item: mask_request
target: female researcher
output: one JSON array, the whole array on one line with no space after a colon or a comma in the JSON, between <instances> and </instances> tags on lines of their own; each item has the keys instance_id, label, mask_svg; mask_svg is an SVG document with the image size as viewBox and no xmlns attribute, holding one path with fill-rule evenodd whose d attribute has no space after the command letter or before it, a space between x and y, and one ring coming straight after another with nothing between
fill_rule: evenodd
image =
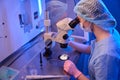
<instances>
[{"instance_id":1,"label":"female researcher","mask_svg":"<svg viewBox=\"0 0 120 80\"><path fill-rule=\"evenodd\" d=\"M91 45L89 46L83 44L79 44L75 42L71 41L70 40L69 45L76 49L77 50L81 52L91 53L90 55L88 68L89 72L89 74L90 80L120 80L120 37L118 33L115 28L116 26L116 22L115 20L104 4L101 0L82 0L80 1L79 1L77 5L76 5L74 9L75 13L77 13L78 19L79 17L80 24L83 29L84 30L88 32L93 32L96 38L95 40L91 41ZM79 80L89 80L83 73L78 70L72 61L68 60L64 62L64 70L71 75L72 75Z\"/></svg>"}]
</instances>

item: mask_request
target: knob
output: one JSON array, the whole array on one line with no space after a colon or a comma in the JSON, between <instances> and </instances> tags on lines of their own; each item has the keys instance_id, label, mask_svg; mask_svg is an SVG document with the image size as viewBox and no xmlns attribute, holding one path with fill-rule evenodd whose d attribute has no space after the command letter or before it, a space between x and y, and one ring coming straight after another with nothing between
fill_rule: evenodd
<instances>
[{"instance_id":1,"label":"knob","mask_svg":"<svg viewBox=\"0 0 120 80\"><path fill-rule=\"evenodd\" d=\"M68 34L64 34L66 35L63 35L63 38L64 40L68 39L69 35L68 37Z\"/></svg>"}]
</instances>

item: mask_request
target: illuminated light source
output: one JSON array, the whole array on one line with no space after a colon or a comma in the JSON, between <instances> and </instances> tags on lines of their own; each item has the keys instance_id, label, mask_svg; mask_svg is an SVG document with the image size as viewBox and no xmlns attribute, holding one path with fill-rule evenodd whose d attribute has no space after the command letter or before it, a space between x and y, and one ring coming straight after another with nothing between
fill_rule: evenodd
<instances>
[{"instance_id":1,"label":"illuminated light source","mask_svg":"<svg viewBox=\"0 0 120 80\"><path fill-rule=\"evenodd\" d=\"M42 12L42 7L41 0L38 0L38 1L39 13L41 16Z\"/></svg>"}]
</instances>

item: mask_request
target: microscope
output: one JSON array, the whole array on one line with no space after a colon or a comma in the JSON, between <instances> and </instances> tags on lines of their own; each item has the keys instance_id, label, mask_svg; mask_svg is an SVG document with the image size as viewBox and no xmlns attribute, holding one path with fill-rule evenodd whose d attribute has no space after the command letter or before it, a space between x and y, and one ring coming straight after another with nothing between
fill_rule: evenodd
<instances>
[{"instance_id":1,"label":"microscope","mask_svg":"<svg viewBox=\"0 0 120 80\"><path fill-rule=\"evenodd\" d=\"M69 39L72 34L74 30L74 29L79 22L79 20L77 16L76 18L72 20L71 18L65 18L57 22L56 24L58 32L52 32L48 31L48 27L47 30L44 34L43 37L44 37L45 47L45 51L44 56L49 57L52 53L51 49L53 42L53 41L59 43L61 48L67 48L68 44L68 41L71 39ZM50 25L50 20L45 20L44 23L47 27Z\"/></svg>"},{"instance_id":2,"label":"microscope","mask_svg":"<svg viewBox=\"0 0 120 80\"><path fill-rule=\"evenodd\" d=\"M54 42L59 43L61 48L67 48L68 44L68 41L71 39L69 39L73 32L75 27L79 22L79 20L77 16L75 19L68 18L68 17L61 20L56 23L57 28L57 32L51 32L49 29L50 24L51 26L51 22L49 18L49 12L47 11L46 10L45 15L44 24L46 28L46 30L43 36L45 44L45 53L43 54L45 57L49 57L52 53L51 49L54 43Z\"/></svg>"}]
</instances>

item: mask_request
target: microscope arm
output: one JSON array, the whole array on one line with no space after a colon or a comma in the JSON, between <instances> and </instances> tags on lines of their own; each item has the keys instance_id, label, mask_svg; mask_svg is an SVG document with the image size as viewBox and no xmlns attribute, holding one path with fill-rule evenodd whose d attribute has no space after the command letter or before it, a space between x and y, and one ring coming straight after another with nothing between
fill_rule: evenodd
<instances>
[{"instance_id":1,"label":"microscope arm","mask_svg":"<svg viewBox=\"0 0 120 80\"><path fill-rule=\"evenodd\" d=\"M65 18L57 22L56 24L58 31L59 32L46 32L44 35L44 41L49 40L57 42L61 44L61 47L66 48L67 46L67 42L68 44L69 39L72 34L75 27L79 22L79 20L76 16L76 18L72 20L71 18Z\"/></svg>"}]
</instances>

